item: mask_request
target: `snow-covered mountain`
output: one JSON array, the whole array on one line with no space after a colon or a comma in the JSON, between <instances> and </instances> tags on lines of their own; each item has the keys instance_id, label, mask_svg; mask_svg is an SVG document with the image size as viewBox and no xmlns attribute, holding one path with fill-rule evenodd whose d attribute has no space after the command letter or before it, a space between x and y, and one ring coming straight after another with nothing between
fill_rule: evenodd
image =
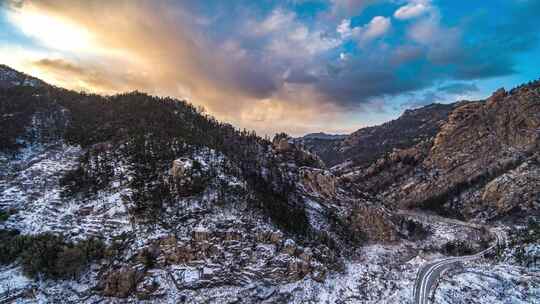
<instances>
[{"instance_id":1,"label":"snow-covered mountain","mask_svg":"<svg viewBox=\"0 0 540 304\"><path fill-rule=\"evenodd\" d=\"M168 98L159 98L136 92L106 97L69 91L52 86L3 66L0 71L0 237L0 301L20 303L118 303L122 302L175 303L412 303L412 294L418 268L426 261L447 255L466 254L485 248L493 241L487 225L500 226L507 231L508 245L500 254L462 265L442 279L435 295L436 303L458 303L471 298L471 294L483 295L493 303L506 298L514 304L539 300L540 279L526 266L538 251L538 228L533 220L527 227L519 227L510 222L492 222L474 225L416 211L406 211L366 188L346 170L328 170L318 156L304 149L303 144L281 134L268 141L202 114L188 103ZM488 303L477 296L474 303Z\"/></svg>"}]
</instances>

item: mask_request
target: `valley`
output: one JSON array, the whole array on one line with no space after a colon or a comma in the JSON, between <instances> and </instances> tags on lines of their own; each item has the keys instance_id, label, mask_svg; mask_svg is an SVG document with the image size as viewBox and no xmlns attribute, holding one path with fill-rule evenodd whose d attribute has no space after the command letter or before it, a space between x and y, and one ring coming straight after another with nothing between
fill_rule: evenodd
<instances>
[{"instance_id":1,"label":"valley","mask_svg":"<svg viewBox=\"0 0 540 304\"><path fill-rule=\"evenodd\" d=\"M540 279L534 262L540 253L540 83L532 82L509 91L499 90L486 100L429 106L405 112L400 118L379 126L361 129L346 137L317 134L297 139L281 133L269 140L218 121L184 101L136 92L107 96L63 90L4 66L0 67L0 303L445 303L540 303Z\"/></svg>"}]
</instances>

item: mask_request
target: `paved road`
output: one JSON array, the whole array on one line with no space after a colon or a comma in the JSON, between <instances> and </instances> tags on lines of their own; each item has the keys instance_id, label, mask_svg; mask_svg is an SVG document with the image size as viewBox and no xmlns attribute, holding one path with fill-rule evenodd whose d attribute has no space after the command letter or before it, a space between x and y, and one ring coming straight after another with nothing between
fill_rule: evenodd
<instances>
[{"instance_id":1,"label":"paved road","mask_svg":"<svg viewBox=\"0 0 540 304\"><path fill-rule=\"evenodd\" d=\"M414 299L413 300L415 304L429 304L429 296L432 288L443 271L449 268L456 263L469 261L477 259L490 252L496 249L498 245L503 243L504 239L500 231L496 230L492 230L492 232L496 238L495 244L483 251L474 255L449 258L436 261L422 266L417 275L413 295Z\"/></svg>"}]
</instances>

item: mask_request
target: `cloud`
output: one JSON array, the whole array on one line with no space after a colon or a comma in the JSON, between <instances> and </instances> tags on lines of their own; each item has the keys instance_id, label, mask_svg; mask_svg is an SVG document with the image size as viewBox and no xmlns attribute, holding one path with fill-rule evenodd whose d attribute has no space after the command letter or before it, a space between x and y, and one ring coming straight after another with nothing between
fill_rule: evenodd
<instances>
[{"instance_id":1,"label":"cloud","mask_svg":"<svg viewBox=\"0 0 540 304\"><path fill-rule=\"evenodd\" d=\"M339 35L344 39L345 39L349 38L352 34L351 21L350 19L343 19L338 26L336 30Z\"/></svg>"},{"instance_id":2,"label":"cloud","mask_svg":"<svg viewBox=\"0 0 540 304\"><path fill-rule=\"evenodd\" d=\"M296 13L277 8L261 21L257 20L248 20L244 26L252 30L247 33L248 36L254 35L256 39L249 42L258 46L263 46L263 49L274 55L284 59L299 59L304 60L307 58L332 49L338 46L341 42L340 40L325 34L322 30L310 29L304 24L297 20Z\"/></svg>"},{"instance_id":3,"label":"cloud","mask_svg":"<svg viewBox=\"0 0 540 304\"><path fill-rule=\"evenodd\" d=\"M423 15L427 13L432 9L431 4L429 0L422 0L418 1L413 1L401 7L395 11L394 16L397 19L402 20L406 20L416 18Z\"/></svg>"},{"instance_id":4,"label":"cloud","mask_svg":"<svg viewBox=\"0 0 540 304\"><path fill-rule=\"evenodd\" d=\"M423 101L445 98L449 95L474 93L476 88L471 82L516 72L515 55L532 49L538 42L538 1L521 1L503 18L494 19L491 13L477 13L450 20L444 9L429 1L393 1L385 8L393 8L396 3L402 5L393 14L395 18L368 14L385 10L364 10L368 6L380 4L378 0L314 0L325 5L326 11L311 14L294 8L305 0L285 1L224 1L162 1L140 0L94 1L84 0L33 0L13 2L7 14L13 17L9 21L33 42L31 57L20 51L0 51L3 60L17 62L29 72L66 87L104 92L143 90L154 94L181 97L201 105L218 118L246 128L254 128L263 135L282 129L294 134L324 129L336 132L354 123L345 119L350 113L371 115L380 101L417 92L418 100ZM73 33L86 33L75 40L61 38L67 33L73 38ZM366 24L357 27L355 21L370 18ZM420 96L426 91L432 91L432 95Z\"/></svg>"},{"instance_id":5,"label":"cloud","mask_svg":"<svg viewBox=\"0 0 540 304\"><path fill-rule=\"evenodd\" d=\"M342 39L346 39L351 38L363 44L383 36L389 31L391 27L391 23L390 19L382 16L375 16L369 23L359 27L351 28L351 19L343 19L338 26L336 31L339 33Z\"/></svg>"},{"instance_id":6,"label":"cloud","mask_svg":"<svg viewBox=\"0 0 540 304\"><path fill-rule=\"evenodd\" d=\"M391 60L386 60L392 56L392 50L374 48L369 50L362 56L356 56L341 60L338 64L327 66L326 73L319 76L319 80L316 84L317 87L327 99L332 100L349 110L361 108L362 104L371 102L374 98L388 96L395 96L403 93L420 89L432 83L432 77L430 77L427 71L420 69L411 70L410 74L414 74L414 78L408 73L397 73L396 71L399 67ZM400 64L407 67L408 61Z\"/></svg>"},{"instance_id":7,"label":"cloud","mask_svg":"<svg viewBox=\"0 0 540 304\"><path fill-rule=\"evenodd\" d=\"M366 25L357 29L353 35L358 37L359 41L364 42L372 40L378 38L382 36L388 32L391 26L391 22L389 18L384 17L380 16L376 16Z\"/></svg>"},{"instance_id":8,"label":"cloud","mask_svg":"<svg viewBox=\"0 0 540 304\"><path fill-rule=\"evenodd\" d=\"M479 91L479 87L475 84L467 83L451 83L453 84L448 84L437 88L438 91L441 92L448 94L461 95Z\"/></svg>"},{"instance_id":9,"label":"cloud","mask_svg":"<svg viewBox=\"0 0 540 304\"><path fill-rule=\"evenodd\" d=\"M332 8L331 12L333 16L354 16L360 14L364 8L382 1L380 0L330 0Z\"/></svg>"},{"instance_id":10,"label":"cloud","mask_svg":"<svg viewBox=\"0 0 540 304\"><path fill-rule=\"evenodd\" d=\"M414 109L423 107L432 104L437 103L441 103L445 101L445 98L435 92L431 91L427 91L419 95L415 94L411 94L409 100L401 105L401 108L406 109Z\"/></svg>"},{"instance_id":11,"label":"cloud","mask_svg":"<svg viewBox=\"0 0 540 304\"><path fill-rule=\"evenodd\" d=\"M53 78L57 84L84 91L92 87L92 91L100 93L110 93L128 91L134 87L144 87L148 82L148 80L135 73L130 73L129 71L115 70L110 70L105 67L101 66L97 63L85 66L62 59L55 59L45 58L29 62L31 68L36 68L42 71L46 71L48 77ZM74 78L77 81L73 82Z\"/></svg>"},{"instance_id":12,"label":"cloud","mask_svg":"<svg viewBox=\"0 0 540 304\"><path fill-rule=\"evenodd\" d=\"M33 65L40 68L49 69L59 70L59 71L73 74L82 75L86 72L84 69L72 63L66 61L62 59L43 59L33 62Z\"/></svg>"}]
</instances>

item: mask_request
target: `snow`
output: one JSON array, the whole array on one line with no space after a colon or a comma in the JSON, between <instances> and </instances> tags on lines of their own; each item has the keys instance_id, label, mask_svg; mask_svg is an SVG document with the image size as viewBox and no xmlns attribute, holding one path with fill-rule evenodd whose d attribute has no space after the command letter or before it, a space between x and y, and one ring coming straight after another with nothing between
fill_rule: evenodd
<instances>
[{"instance_id":1,"label":"snow","mask_svg":"<svg viewBox=\"0 0 540 304\"><path fill-rule=\"evenodd\" d=\"M200 273L198 269L194 268L186 268L183 273L183 281L186 283L192 283L198 281L200 277Z\"/></svg>"},{"instance_id":2,"label":"snow","mask_svg":"<svg viewBox=\"0 0 540 304\"><path fill-rule=\"evenodd\" d=\"M32 281L24 276L19 268L11 265L9 266L0 268L0 294L3 297L8 297L27 287L32 284Z\"/></svg>"},{"instance_id":3,"label":"snow","mask_svg":"<svg viewBox=\"0 0 540 304\"><path fill-rule=\"evenodd\" d=\"M426 239L416 243L406 241L396 244L369 244L359 248L353 258L345 260L343 271L329 271L325 282L317 282L309 275L298 281L279 285L267 277L287 270L280 266L296 259L282 251L282 244L254 243L252 231L280 231L264 217L248 209L237 197L225 202L219 197L215 186L219 183L246 188L245 181L224 171L228 163L224 156L210 149L201 149L189 157L199 162L204 170L215 169L217 174L208 188L198 196L179 199L166 206L162 220L171 226L144 225L129 218L128 203L131 191L127 186L130 176L129 165L119 161L115 165L114 178L109 187L90 197L75 200L61 197L60 179L66 171L76 168L82 149L62 142L47 144L27 144L15 159L0 154L0 208L17 208L17 213L0 225L4 229L17 229L26 234L49 232L61 233L74 240L98 236L108 241L126 232L133 232L130 246L121 259L132 262L140 250L159 240L173 236L181 242L189 242L193 231L210 233L238 231L242 236L242 241L230 241L214 244L221 255L215 260L203 259L180 265L162 265L149 271L141 284L159 284L158 297L151 301L161 303L177 303L185 299L190 303L225 303L232 302L261 303L410 303L418 268L429 260L441 257L435 250L450 240L471 238L476 230L451 221L439 220L428 222L432 234ZM483 264L471 263L462 268L446 273L435 294L436 303L445 304L464 302L466 298L478 304L507 303L539 303L540 283L537 273L506 261L489 263ZM32 290L33 298L19 298L18 303L75 303L116 302L116 300L102 298L92 290L99 278L97 269L90 270L78 281L32 281L23 276L18 266L0 267L0 296L23 290ZM305 196L306 209L310 223L315 229L326 230L325 206L314 199ZM527 255L538 255L540 247L534 244L525 248ZM293 248L297 242L288 238L283 245ZM205 285L211 278L218 282L212 288ZM236 259L244 260L245 266L241 266ZM140 302L135 297L126 301Z\"/></svg>"},{"instance_id":4,"label":"snow","mask_svg":"<svg viewBox=\"0 0 540 304\"><path fill-rule=\"evenodd\" d=\"M540 303L540 276L535 272L531 272L525 268L502 264L494 265L487 264L485 265L473 265L448 273L441 281L438 288L435 293L435 304L463 303L512 303L521 304Z\"/></svg>"}]
</instances>

